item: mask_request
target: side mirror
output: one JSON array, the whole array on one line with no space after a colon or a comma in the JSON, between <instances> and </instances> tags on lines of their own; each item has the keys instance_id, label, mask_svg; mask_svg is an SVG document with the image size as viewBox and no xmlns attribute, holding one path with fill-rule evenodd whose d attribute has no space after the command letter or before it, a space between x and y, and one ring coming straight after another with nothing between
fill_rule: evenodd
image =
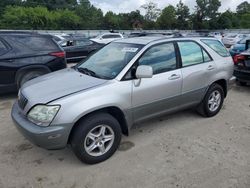
<instances>
[{"instance_id":1,"label":"side mirror","mask_svg":"<svg viewBox=\"0 0 250 188\"><path fill-rule=\"evenodd\" d=\"M143 65L141 65L137 67L136 74L136 78L140 79L143 78L152 78L153 76L153 70L151 66Z\"/></svg>"}]
</instances>

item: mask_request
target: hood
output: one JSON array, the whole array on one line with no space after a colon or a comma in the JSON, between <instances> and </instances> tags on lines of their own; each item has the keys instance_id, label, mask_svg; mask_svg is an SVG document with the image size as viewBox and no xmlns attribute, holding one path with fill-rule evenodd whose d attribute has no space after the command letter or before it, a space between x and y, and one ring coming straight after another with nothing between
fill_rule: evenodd
<instances>
[{"instance_id":1,"label":"hood","mask_svg":"<svg viewBox=\"0 0 250 188\"><path fill-rule=\"evenodd\" d=\"M33 105L38 103L45 104L52 101L65 96L84 90L98 86L108 81L106 80L100 79L83 74L71 68L67 68L59 71L42 76L34 79L28 82L22 87L21 92L28 100L29 104Z\"/></svg>"}]
</instances>

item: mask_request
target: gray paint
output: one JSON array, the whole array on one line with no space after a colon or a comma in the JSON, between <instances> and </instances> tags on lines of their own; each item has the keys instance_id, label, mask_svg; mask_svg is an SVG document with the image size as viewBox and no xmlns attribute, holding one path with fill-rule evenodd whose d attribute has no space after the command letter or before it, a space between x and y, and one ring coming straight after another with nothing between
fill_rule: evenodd
<instances>
[{"instance_id":1,"label":"gray paint","mask_svg":"<svg viewBox=\"0 0 250 188\"><path fill-rule=\"evenodd\" d=\"M204 96L208 87L214 82L221 79L226 80L228 84L233 72L233 63L231 57L224 58L202 43L199 38L189 38L203 46L212 57L214 61L175 70L155 75L151 78L122 81L122 79L129 69L137 60L143 52L153 45L157 45L158 43L181 40L188 40L185 38L174 38L170 39L164 38L161 39L148 37L146 38L134 39L134 42L146 44L145 46L128 64L114 80L103 80L84 75L72 69L67 69L50 74L33 80L27 83L21 90L22 94L28 98L28 104L24 111L20 110L17 105L13 105L12 116L18 127L22 127L23 131L25 135L32 135L33 142L44 147L52 149L58 148L58 141L66 145L70 131L75 123L81 118L87 114L106 107L116 107L123 111L129 130L134 123L163 114L172 112L194 106L200 103ZM25 116L30 109L35 105L42 103L47 103L51 105L60 104L61 108L49 127L42 128L43 132L38 128L33 129L32 126L37 127L37 126L29 122ZM52 132L48 136L52 128L63 128L57 132ZM132 42L132 39L123 39L118 42ZM33 138L36 134L40 134L40 139ZM56 138L52 141L48 137L51 136ZM172 79L174 74L179 76ZM57 134L61 134L57 139ZM208 68L212 65L213 69Z\"/></svg>"}]
</instances>

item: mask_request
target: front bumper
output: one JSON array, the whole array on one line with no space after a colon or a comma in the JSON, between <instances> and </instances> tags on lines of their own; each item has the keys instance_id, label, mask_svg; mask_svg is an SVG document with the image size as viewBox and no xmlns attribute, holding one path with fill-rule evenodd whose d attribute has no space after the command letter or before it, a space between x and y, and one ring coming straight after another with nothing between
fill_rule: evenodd
<instances>
[{"instance_id":1,"label":"front bumper","mask_svg":"<svg viewBox=\"0 0 250 188\"><path fill-rule=\"evenodd\" d=\"M59 149L64 148L67 144L70 132L72 126L68 124L58 125L51 125L47 127L40 127L31 122L22 114L21 110L18 105L16 101L14 105L13 105L11 114L13 121L15 124L18 130L30 141L36 145L37 145L43 148L50 149Z\"/></svg>"}]
</instances>

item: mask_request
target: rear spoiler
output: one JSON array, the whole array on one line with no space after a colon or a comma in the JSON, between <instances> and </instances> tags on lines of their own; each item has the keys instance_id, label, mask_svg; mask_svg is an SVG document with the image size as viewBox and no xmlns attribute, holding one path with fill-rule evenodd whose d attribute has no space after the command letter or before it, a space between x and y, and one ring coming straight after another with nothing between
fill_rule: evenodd
<instances>
[{"instance_id":1,"label":"rear spoiler","mask_svg":"<svg viewBox=\"0 0 250 188\"><path fill-rule=\"evenodd\" d=\"M245 50L248 50L250 47L250 40L246 40L246 45Z\"/></svg>"}]
</instances>

